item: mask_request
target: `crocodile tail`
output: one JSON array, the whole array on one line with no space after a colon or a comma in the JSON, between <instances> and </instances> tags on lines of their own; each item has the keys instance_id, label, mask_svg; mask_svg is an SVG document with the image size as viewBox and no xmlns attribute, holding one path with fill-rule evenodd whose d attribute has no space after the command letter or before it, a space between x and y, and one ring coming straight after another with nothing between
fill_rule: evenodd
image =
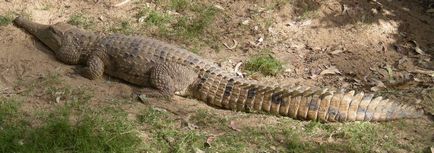
<instances>
[{"instance_id":1,"label":"crocodile tail","mask_svg":"<svg viewBox=\"0 0 434 153\"><path fill-rule=\"evenodd\" d=\"M216 73L203 72L199 75L199 79L194 83L193 94L195 98L203 101L210 105L221 108L238 111L253 112L266 112L277 115L287 116L295 119L308 120L315 120L323 122L369 121L387 121L405 118L417 118L423 116L423 111L411 106L405 105L379 97L375 97L371 94L365 94L362 92L356 94L355 91L330 91L326 89L322 89L297 86L290 87L272 86L259 83L255 81L239 78L234 76Z\"/></svg>"}]
</instances>

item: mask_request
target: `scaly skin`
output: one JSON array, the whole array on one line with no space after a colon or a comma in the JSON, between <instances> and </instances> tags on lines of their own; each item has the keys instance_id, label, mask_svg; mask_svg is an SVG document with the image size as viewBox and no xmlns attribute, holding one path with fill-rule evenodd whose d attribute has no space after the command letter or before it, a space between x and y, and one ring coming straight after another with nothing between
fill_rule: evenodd
<instances>
[{"instance_id":1,"label":"scaly skin","mask_svg":"<svg viewBox=\"0 0 434 153\"><path fill-rule=\"evenodd\" d=\"M216 107L240 111L252 112L262 111L298 119L309 120L317 120L325 122L364 121L387 121L402 118L415 118L423 116L423 111L410 106L403 105L380 97L375 97L371 94L339 91L329 91L325 89L316 89L297 86L285 88L284 87L264 85L255 81L240 78L223 70L211 62L176 46L150 38L132 37L121 35L111 35L107 36L86 31L64 23L58 23L54 25L44 25L35 23L19 17L14 21L17 26L22 27L35 36L50 48L58 59L64 63L85 65L84 76L90 79L96 79L105 74L119 78L134 84L146 87L151 87L158 90L161 96L170 97L175 94L186 97L193 97Z\"/></svg>"}]
</instances>

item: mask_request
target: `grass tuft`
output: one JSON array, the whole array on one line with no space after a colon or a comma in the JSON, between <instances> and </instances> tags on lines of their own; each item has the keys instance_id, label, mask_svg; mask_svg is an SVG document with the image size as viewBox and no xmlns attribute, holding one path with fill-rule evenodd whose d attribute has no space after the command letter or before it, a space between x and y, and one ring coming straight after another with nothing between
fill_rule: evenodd
<instances>
[{"instance_id":1,"label":"grass tuft","mask_svg":"<svg viewBox=\"0 0 434 153\"><path fill-rule=\"evenodd\" d=\"M200 127L212 127L216 129L226 129L228 124L228 123L227 119L223 118L220 118L220 117L205 110L201 109L191 116L190 120Z\"/></svg>"},{"instance_id":2,"label":"grass tuft","mask_svg":"<svg viewBox=\"0 0 434 153\"><path fill-rule=\"evenodd\" d=\"M128 35L132 34L134 30L131 25L129 21L123 21L118 25L113 27L113 29L112 27L110 31L114 32L115 33L121 33L127 35Z\"/></svg>"},{"instance_id":3,"label":"grass tuft","mask_svg":"<svg viewBox=\"0 0 434 153\"><path fill-rule=\"evenodd\" d=\"M269 75L274 76L280 72L281 72L283 68L282 63L270 55L258 55L260 56L256 56L248 60L245 66L245 68L247 71L254 72L259 72L265 75Z\"/></svg>"},{"instance_id":4,"label":"grass tuft","mask_svg":"<svg viewBox=\"0 0 434 153\"><path fill-rule=\"evenodd\" d=\"M6 14L8 15L0 15L0 26L4 26L8 25L12 23L14 18L11 14Z\"/></svg>"},{"instance_id":5,"label":"grass tuft","mask_svg":"<svg viewBox=\"0 0 434 153\"><path fill-rule=\"evenodd\" d=\"M156 26L160 28L164 27L167 24L171 21L171 17L170 16L163 13L161 13L154 11L150 11L145 21L149 24L152 25Z\"/></svg>"},{"instance_id":6,"label":"grass tuft","mask_svg":"<svg viewBox=\"0 0 434 153\"><path fill-rule=\"evenodd\" d=\"M78 26L83 28L86 29L92 28L92 27L94 24L92 20L88 17L84 16L86 15L80 14L77 14L70 16L69 20L66 22L72 25Z\"/></svg>"},{"instance_id":7,"label":"grass tuft","mask_svg":"<svg viewBox=\"0 0 434 153\"><path fill-rule=\"evenodd\" d=\"M217 12L217 11L214 7L210 6L204 8L202 7L204 6L200 7L199 6L194 9L196 13L197 12L198 16L195 18L191 19L187 17L183 17L175 24L174 28L177 32L178 36L182 38L186 38L190 39L199 37L199 35L203 33L207 27L211 24Z\"/></svg>"},{"instance_id":8,"label":"grass tuft","mask_svg":"<svg viewBox=\"0 0 434 153\"><path fill-rule=\"evenodd\" d=\"M170 0L170 8L179 12L181 12L190 6L190 2L187 0Z\"/></svg>"}]
</instances>

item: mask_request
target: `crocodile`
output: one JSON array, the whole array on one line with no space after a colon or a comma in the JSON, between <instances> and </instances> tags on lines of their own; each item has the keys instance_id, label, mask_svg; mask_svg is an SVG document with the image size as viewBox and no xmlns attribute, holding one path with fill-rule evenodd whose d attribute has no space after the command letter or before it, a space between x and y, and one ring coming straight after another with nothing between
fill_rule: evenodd
<instances>
[{"instance_id":1,"label":"crocodile","mask_svg":"<svg viewBox=\"0 0 434 153\"><path fill-rule=\"evenodd\" d=\"M389 121L399 119L418 118L424 115L423 110L414 106L404 104L377 96L360 92L340 90L330 90L326 88L307 87L294 85L290 86L271 85L243 78L224 70L212 61L201 57L189 51L178 46L151 38L135 36L129 36L118 34L101 34L88 31L63 22L50 25L40 24L18 16L14 21L15 25L24 29L38 39L52 51L57 59L66 64L83 66L82 76L92 80L100 78L104 75L115 77L138 86L155 90L159 96L170 98L176 95L200 100L216 108L247 112L261 112L303 120L313 120L323 122L382 121Z\"/></svg>"}]
</instances>

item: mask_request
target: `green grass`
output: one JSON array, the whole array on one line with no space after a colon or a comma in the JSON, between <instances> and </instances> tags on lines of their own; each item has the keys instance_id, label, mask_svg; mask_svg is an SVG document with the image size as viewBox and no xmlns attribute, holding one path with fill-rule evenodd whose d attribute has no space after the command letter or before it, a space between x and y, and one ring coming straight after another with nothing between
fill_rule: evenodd
<instances>
[{"instance_id":1,"label":"green grass","mask_svg":"<svg viewBox=\"0 0 434 153\"><path fill-rule=\"evenodd\" d=\"M193 39L199 37L204 31L207 26L211 24L217 11L214 7L210 6L205 6L197 4L192 7L188 7L188 2L184 0L172 0L171 6L177 8L186 7L184 9L192 11L192 15L186 15L179 18L175 18L165 13L160 12L152 10L146 8L139 11L136 16L139 19L146 16L147 17L143 20L148 24L146 25L155 26L160 29L159 32L166 34L165 32L171 33L175 33L178 37L182 38ZM172 31L167 31L169 26L172 26ZM170 23L175 22L172 24Z\"/></svg>"},{"instance_id":2,"label":"green grass","mask_svg":"<svg viewBox=\"0 0 434 153\"><path fill-rule=\"evenodd\" d=\"M133 122L128 121L125 114L111 112L107 115L105 111L98 111L90 109L82 110L78 109L73 105L66 104L55 107L54 111L40 112L35 112L34 115L25 115L21 112L17 101L13 99L0 99L0 116L1 122L0 139L0 152L84 152L137 152L140 148L141 141L133 128Z\"/></svg>"},{"instance_id":3,"label":"green grass","mask_svg":"<svg viewBox=\"0 0 434 153\"><path fill-rule=\"evenodd\" d=\"M139 123L143 124L147 127L147 131L150 131L151 140L146 145L145 150L151 152L155 152L159 151L166 152L194 152L197 147L203 149L204 147L203 145L206 139L204 135L199 132L194 131L190 131L186 129L179 128L174 119L170 117L169 113L164 111L158 110L154 108L150 107L142 112L142 114L138 115L138 119Z\"/></svg>"},{"instance_id":4,"label":"green grass","mask_svg":"<svg viewBox=\"0 0 434 153\"><path fill-rule=\"evenodd\" d=\"M171 17L169 15L162 13L160 13L156 11L150 11L148 14L147 18L146 18L145 22L151 25L158 26L156 27L162 28L171 21Z\"/></svg>"},{"instance_id":5,"label":"green grass","mask_svg":"<svg viewBox=\"0 0 434 153\"><path fill-rule=\"evenodd\" d=\"M83 14L82 14L78 13L80 14L75 14L71 16L70 17L68 21L66 22L72 25L78 26L81 27L85 29L89 29L93 27L94 26L94 22L88 17L87 17Z\"/></svg>"},{"instance_id":6,"label":"green grass","mask_svg":"<svg viewBox=\"0 0 434 153\"><path fill-rule=\"evenodd\" d=\"M90 107L89 102L93 96L92 90L86 88L66 86L62 84L62 80L55 72L31 81L20 81L20 88L26 89L26 93L21 94L25 97L18 96L7 98L0 98L0 152L87 152L140 152L142 141L138 136L134 121L129 121L125 112L117 107L106 106L94 108ZM23 105L32 105L26 97L34 97L38 95L39 99L47 102L49 108L44 107L25 111L21 110ZM55 100L59 96L62 102L57 104L51 103ZM34 105L30 108L36 107Z\"/></svg>"},{"instance_id":7,"label":"green grass","mask_svg":"<svg viewBox=\"0 0 434 153\"><path fill-rule=\"evenodd\" d=\"M191 4L192 3L188 0L170 0L170 8L179 12L182 12L185 8L189 8L189 7Z\"/></svg>"},{"instance_id":8,"label":"green grass","mask_svg":"<svg viewBox=\"0 0 434 153\"><path fill-rule=\"evenodd\" d=\"M190 118L191 122L192 122L196 125L202 128L211 127L212 127L215 129L227 129L228 121L227 119L219 117L218 115L214 114L211 113L205 110L199 109L201 110L197 110Z\"/></svg>"},{"instance_id":9,"label":"green grass","mask_svg":"<svg viewBox=\"0 0 434 153\"><path fill-rule=\"evenodd\" d=\"M164 11L147 8L140 9L135 16L139 21L142 21L146 24L143 24L144 28L151 32L154 36L171 40L177 40L200 51L202 46L210 46L214 49L219 49L219 45L216 39L219 36L215 36L212 34L207 34L207 30L214 21L219 11L214 6L200 2L193 2L189 0L160 0L155 3L164 10L177 11L178 15L169 14Z\"/></svg>"},{"instance_id":10,"label":"green grass","mask_svg":"<svg viewBox=\"0 0 434 153\"><path fill-rule=\"evenodd\" d=\"M14 18L11 14L8 14L4 15L0 15L0 26L5 26L11 24L13 22Z\"/></svg>"},{"instance_id":11,"label":"green grass","mask_svg":"<svg viewBox=\"0 0 434 153\"><path fill-rule=\"evenodd\" d=\"M296 130L292 130L288 125L283 123L281 124L273 125L257 127L252 127L242 128L240 132L234 131L225 133L224 135L217 137L215 141L211 145L212 150L224 152L298 152L323 152L327 149L323 146L316 145L315 143L304 140L301 136Z\"/></svg>"},{"instance_id":12,"label":"green grass","mask_svg":"<svg viewBox=\"0 0 434 153\"><path fill-rule=\"evenodd\" d=\"M217 12L217 10L212 6L198 6L193 9L197 14L196 18L191 19L187 17L183 17L175 24L174 28L177 32L178 35L183 38L195 38L199 37L199 35L203 34L205 30L213 21Z\"/></svg>"},{"instance_id":13,"label":"green grass","mask_svg":"<svg viewBox=\"0 0 434 153\"><path fill-rule=\"evenodd\" d=\"M189 9L190 6L194 5L191 0L156 0L156 4L164 9L169 10L180 12L182 12Z\"/></svg>"},{"instance_id":14,"label":"green grass","mask_svg":"<svg viewBox=\"0 0 434 153\"><path fill-rule=\"evenodd\" d=\"M121 33L127 35L133 34L134 30L132 27L130 22L128 21L121 21L123 22L119 22L121 23L117 25L110 29L111 32L116 33Z\"/></svg>"},{"instance_id":15,"label":"green grass","mask_svg":"<svg viewBox=\"0 0 434 153\"><path fill-rule=\"evenodd\" d=\"M263 74L264 75L269 75L274 76L282 71L283 68L282 63L270 55L259 55L251 58L247 61L245 66L245 70L252 72L259 72Z\"/></svg>"}]
</instances>

